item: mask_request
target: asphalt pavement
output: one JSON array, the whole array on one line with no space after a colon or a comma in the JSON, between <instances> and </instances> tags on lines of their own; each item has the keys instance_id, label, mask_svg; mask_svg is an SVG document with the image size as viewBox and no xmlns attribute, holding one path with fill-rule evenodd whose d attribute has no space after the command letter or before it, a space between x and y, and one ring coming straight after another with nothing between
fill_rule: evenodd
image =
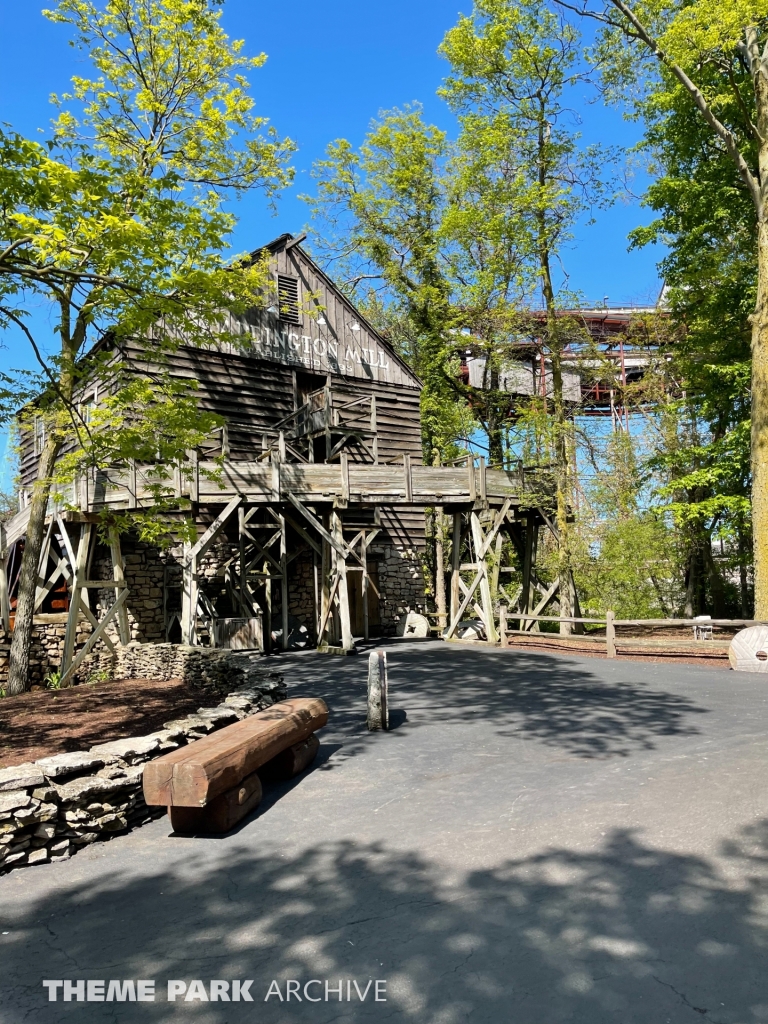
<instances>
[{"instance_id":1,"label":"asphalt pavement","mask_svg":"<svg viewBox=\"0 0 768 1024\"><path fill-rule=\"evenodd\" d=\"M201 838L174 837L165 818L120 838L90 847L70 860L12 872L0 878L0 1020L8 1024L185 1021L207 1024L404 1021L422 1024L608 1024L759 1024L768 1018L768 677L686 666L599 660L516 650L504 651L426 641L388 644L392 731L369 734L365 728L366 651L348 659L305 652L279 657L291 696L323 695L332 712L315 766L294 781L268 788L259 810L229 836Z\"/></svg>"}]
</instances>

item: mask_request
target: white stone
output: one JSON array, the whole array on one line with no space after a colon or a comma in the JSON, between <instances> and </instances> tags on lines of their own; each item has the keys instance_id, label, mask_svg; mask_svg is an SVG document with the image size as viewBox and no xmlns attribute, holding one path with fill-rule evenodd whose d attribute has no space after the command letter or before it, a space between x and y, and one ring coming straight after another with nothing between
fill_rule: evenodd
<instances>
[{"instance_id":1,"label":"white stone","mask_svg":"<svg viewBox=\"0 0 768 1024\"><path fill-rule=\"evenodd\" d=\"M158 750L160 744L156 736L147 736L116 740L95 746L90 749L90 753L100 758L106 763L122 760L131 763L141 758L147 757Z\"/></svg>"},{"instance_id":2,"label":"white stone","mask_svg":"<svg viewBox=\"0 0 768 1024\"><path fill-rule=\"evenodd\" d=\"M104 759L87 752L73 752L60 754L37 760L36 765L50 778L57 778L83 771L94 770L104 766Z\"/></svg>"},{"instance_id":3,"label":"white stone","mask_svg":"<svg viewBox=\"0 0 768 1024\"><path fill-rule=\"evenodd\" d=\"M98 776L91 776L76 779L56 787L60 798L64 802L79 802L91 797L98 797L114 793L129 786L134 784L134 778L125 777L114 779L108 779Z\"/></svg>"},{"instance_id":4,"label":"white stone","mask_svg":"<svg viewBox=\"0 0 768 1024\"><path fill-rule=\"evenodd\" d=\"M40 768L32 763L25 763L21 765L0 769L0 792L44 785L45 779Z\"/></svg>"},{"instance_id":5,"label":"white stone","mask_svg":"<svg viewBox=\"0 0 768 1024\"><path fill-rule=\"evenodd\" d=\"M12 811L29 806L32 802L32 797L24 790L18 790L14 791L0 793L0 810L5 811Z\"/></svg>"}]
</instances>

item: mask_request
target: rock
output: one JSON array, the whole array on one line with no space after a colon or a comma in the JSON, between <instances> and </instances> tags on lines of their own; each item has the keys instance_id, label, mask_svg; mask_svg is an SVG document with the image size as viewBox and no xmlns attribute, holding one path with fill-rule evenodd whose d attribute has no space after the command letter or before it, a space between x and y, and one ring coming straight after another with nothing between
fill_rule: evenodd
<instances>
[{"instance_id":1,"label":"rock","mask_svg":"<svg viewBox=\"0 0 768 1024\"><path fill-rule=\"evenodd\" d=\"M37 824L32 836L48 840L53 839L56 832L56 828L55 824L47 823Z\"/></svg>"},{"instance_id":2,"label":"rock","mask_svg":"<svg viewBox=\"0 0 768 1024\"><path fill-rule=\"evenodd\" d=\"M199 713L199 717L211 723L213 729L219 729L238 721L238 715L234 709L217 707L219 708L205 709Z\"/></svg>"},{"instance_id":3,"label":"rock","mask_svg":"<svg viewBox=\"0 0 768 1024\"><path fill-rule=\"evenodd\" d=\"M27 863L31 865L32 864L43 863L48 861L49 855L48 850L44 847L30 851L27 857Z\"/></svg>"},{"instance_id":4,"label":"rock","mask_svg":"<svg viewBox=\"0 0 768 1024\"><path fill-rule=\"evenodd\" d=\"M98 797L115 793L136 783L134 778L123 777L114 779L107 779L100 776L90 776L76 779L56 787L61 801L67 803L82 802L91 797Z\"/></svg>"},{"instance_id":5,"label":"rock","mask_svg":"<svg viewBox=\"0 0 768 1024\"><path fill-rule=\"evenodd\" d=\"M58 778L86 771L99 769L104 766L104 759L87 752L73 752L60 754L41 759L35 762L48 778Z\"/></svg>"},{"instance_id":6,"label":"rock","mask_svg":"<svg viewBox=\"0 0 768 1024\"><path fill-rule=\"evenodd\" d=\"M94 831L95 832L87 832L73 836L73 843L78 846L89 844L95 842L99 837L98 833Z\"/></svg>"},{"instance_id":7,"label":"rock","mask_svg":"<svg viewBox=\"0 0 768 1024\"><path fill-rule=\"evenodd\" d=\"M58 800L58 795L55 788L52 786L45 786L33 790L32 795L35 799L46 802Z\"/></svg>"},{"instance_id":8,"label":"rock","mask_svg":"<svg viewBox=\"0 0 768 1024\"><path fill-rule=\"evenodd\" d=\"M64 851L69 849L70 843L69 839L62 839L50 845L49 849L52 855L60 854Z\"/></svg>"},{"instance_id":9,"label":"rock","mask_svg":"<svg viewBox=\"0 0 768 1024\"><path fill-rule=\"evenodd\" d=\"M17 809L14 813L14 815L19 822L27 824L37 820L37 808L39 805L24 807Z\"/></svg>"},{"instance_id":10,"label":"rock","mask_svg":"<svg viewBox=\"0 0 768 1024\"><path fill-rule=\"evenodd\" d=\"M0 793L0 810L5 811L12 811L29 806L32 802L32 798L25 790L15 790L17 791L4 792Z\"/></svg>"},{"instance_id":11,"label":"rock","mask_svg":"<svg viewBox=\"0 0 768 1024\"><path fill-rule=\"evenodd\" d=\"M0 769L0 793L10 790L15 790L44 785L45 778L41 770L35 763L25 763L21 765Z\"/></svg>"},{"instance_id":12,"label":"rock","mask_svg":"<svg viewBox=\"0 0 768 1024\"><path fill-rule=\"evenodd\" d=\"M27 854L23 852L9 854L2 863L2 867L5 868L15 864L25 863L27 859Z\"/></svg>"},{"instance_id":13,"label":"rock","mask_svg":"<svg viewBox=\"0 0 768 1024\"><path fill-rule=\"evenodd\" d=\"M117 740L95 746L90 749L90 753L102 759L105 764L120 760L130 763L146 758L158 750L160 743L154 735Z\"/></svg>"},{"instance_id":14,"label":"rock","mask_svg":"<svg viewBox=\"0 0 768 1024\"><path fill-rule=\"evenodd\" d=\"M102 830L110 832L126 829L128 824L125 816L120 814L108 814L97 820L98 827Z\"/></svg>"}]
</instances>

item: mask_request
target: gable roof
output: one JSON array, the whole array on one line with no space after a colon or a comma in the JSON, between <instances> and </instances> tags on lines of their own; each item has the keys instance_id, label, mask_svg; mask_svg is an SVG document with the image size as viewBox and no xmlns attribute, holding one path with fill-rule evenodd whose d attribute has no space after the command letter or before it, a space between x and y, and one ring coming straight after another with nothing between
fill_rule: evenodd
<instances>
[{"instance_id":1,"label":"gable roof","mask_svg":"<svg viewBox=\"0 0 768 1024\"><path fill-rule=\"evenodd\" d=\"M295 236L290 233L285 233L250 253L254 259L265 251L275 254L284 249L289 242L293 242L291 248L298 252L314 273L334 293L350 314L363 325L366 329L396 362L404 373L410 377L417 386L422 387L423 383L413 369L399 354L393 346L367 319L301 245L304 235Z\"/></svg>"}]
</instances>

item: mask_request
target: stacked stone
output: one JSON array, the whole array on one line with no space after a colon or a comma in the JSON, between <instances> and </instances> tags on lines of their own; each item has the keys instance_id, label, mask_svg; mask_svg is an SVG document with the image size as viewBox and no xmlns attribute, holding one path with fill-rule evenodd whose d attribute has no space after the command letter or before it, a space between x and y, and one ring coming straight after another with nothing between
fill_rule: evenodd
<instances>
[{"instance_id":1,"label":"stacked stone","mask_svg":"<svg viewBox=\"0 0 768 1024\"><path fill-rule=\"evenodd\" d=\"M165 723L164 728L152 734L100 744L85 752L65 753L0 770L0 871L65 858L96 841L109 839L162 815L165 808L148 807L143 799L142 784L143 766L147 761L269 707L287 696L283 680L278 673L262 673L258 680L232 690L220 705Z\"/></svg>"},{"instance_id":2,"label":"stacked stone","mask_svg":"<svg viewBox=\"0 0 768 1024\"><path fill-rule=\"evenodd\" d=\"M393 546L387 546L379 566L379 587L381 594L380 612L382 632L386 635L394 634L402 617L411 609L420 610L426 604L424 576L420 554L415 549L403 550Z\"/></svg>"}]
</instances>

